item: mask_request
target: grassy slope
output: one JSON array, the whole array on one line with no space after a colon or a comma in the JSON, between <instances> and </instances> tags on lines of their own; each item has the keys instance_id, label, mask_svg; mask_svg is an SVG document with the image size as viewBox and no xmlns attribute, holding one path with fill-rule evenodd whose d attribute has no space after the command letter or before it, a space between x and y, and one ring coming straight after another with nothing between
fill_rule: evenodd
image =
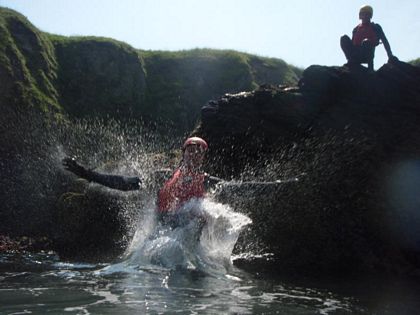
<instances>
[{"instance_id":1,"label":"grassy slope","mask_svg":"<svg viewBox=\"0 0 420 315\"><path fill-rule=\"evenodd\" d=\"M27 106L47 112L59 112L61 109L57 100L57 92L54 86L57 64L55 58L53 46L46 35L42 33L32 26L25 17L11 10L0 8L0 76L1 80L0 95L1 105L9 104L13 106Z\"/></svg>"},{"instance_id":2,"label":"grassy slope","mask_svg":"<svg viewBox=\"0 0 420 315\"><path fill-rule=\"evenodd\" d=\"M143 62L134 49L128 45L108 38L82 37L67 37L48 35L54 45L59 66L57 71L58 77L57 86L60 96L59 101L71 116L81 117L88 116L109 116L120 119L138 117L142 111L143 97L145 86L145 76Z\"/></svg>"},{"instance_id":3,"label":"grassy slope","mask_svg":"<svg viewBox=\"0 0 420 315\"><path fill-rule=\"evenodd\" d=\"M146 102L147 112L166 120L174 121L173 117L177 117L176 121L187 129L193 127L199 116L201 107L209 100L217 98L226 93L235 93L246 90L251 90L264 83L277 84L292 84L296 83L301 72L299 69L291 67L281 60L277 59L264 58L229 50L194 49L186 51L173 52L157 51L143 51L139 52L144 59L147 76Z\"/></svg>"},{"instance_id":4,"label":"grassy slope","mask_svg":"<svg viewBox=\"0 0 420 315\"><path fill-rule=\"evenodd\" d=\"M412 64L416 66L420 66L420 58L418 58L409 62L411 63L409 64Z\"/></svg>"},{"instance_id":5,"label":"grassy slope","mask_svg":"<svg viewBox=\"0 0 420 315\"><path fill-rule=\"evenodd\" d=\"M65 37L40 32L23 16L12 10L0 8L0 76L2 84L0 90L2 104L12 105L23 104L49 111L53 109L76 117L97 116L131 119L143 118L147 121L165 121L182 132L191 131L199 117L201 108L208 100L218 98L225 93L234 93L246 90L251 90L263 83L276 84L295 84L301 73L300 69L288 65L279 59L261 57L229 50L198 49L175 52L136 50L128 45L108 38L80 37Z\"/></svg>"}]
</instances>

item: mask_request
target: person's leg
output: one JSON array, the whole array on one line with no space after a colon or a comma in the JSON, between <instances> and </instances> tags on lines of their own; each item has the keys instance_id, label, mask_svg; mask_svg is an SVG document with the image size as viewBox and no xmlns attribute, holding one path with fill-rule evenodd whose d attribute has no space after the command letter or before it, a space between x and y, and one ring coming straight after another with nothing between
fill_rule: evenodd
<instances>
[{"instance_id":1,"label":"person's leg","mask_svg":"<svg viewBox=\"0 0 420 315\"><path fill-rule=\"evenodd\" d=\"M348 62L350 63L354 62L354 46L351 40L348 35L343 35L340 39L340 44L342 51L343 51Z\"/></svg>"},{"instance_id":2,"label":"person's leg","mask_svg":"<svg viewBox=\"0 0 420 315\"><path fill-rule=\"evenodd\" d=\"M363 41L361 46L362 58L363 59L362 62L364 62L368 64L368 69L372 71L374 70L374 57L375 47L372 42L366 39L366 40Z\"/></svg>"}]
</instances>

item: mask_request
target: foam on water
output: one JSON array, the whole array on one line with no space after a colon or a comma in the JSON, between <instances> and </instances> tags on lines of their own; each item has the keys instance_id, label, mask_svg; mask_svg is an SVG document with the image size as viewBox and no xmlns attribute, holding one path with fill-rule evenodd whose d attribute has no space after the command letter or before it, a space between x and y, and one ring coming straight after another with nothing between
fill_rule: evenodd
<instances>
[{"instance_id":1,"label":"foam on water","mask_svg":"<svg viewBox=\"0 0 420 315\"><path fill-rule=\"evenodd\" d=\"M104 271L108 273L119 272L128 272L145 268L154 267L172 269L178 268L197 271L215 275L226 274L231 266L231 255L235 244L243 227L251 223L251 219L244 215L233 211L229 206L215 202L209 199L192 199L183 206L177 213L185 222L180 226L173 229L156 222L153 214L143 217L143 221L138 224L137 230L123 262L109 266ZM203 218L205 218L205 223L203 226Z\"/></svg>"}]
</instances>

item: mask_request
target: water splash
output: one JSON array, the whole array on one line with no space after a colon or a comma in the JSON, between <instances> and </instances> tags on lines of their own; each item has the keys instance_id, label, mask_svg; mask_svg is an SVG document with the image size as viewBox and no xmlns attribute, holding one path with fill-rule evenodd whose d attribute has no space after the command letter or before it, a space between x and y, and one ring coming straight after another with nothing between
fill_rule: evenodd
<instances>
[{"instance_id":1,"label":"water splash","mask_svg":"<svg viewBox=\"0 0 420 315\"><path fill-rule=\"evenodd\" d=\"M156 134L138 123L122 123L97 119L70 121L51 126L40 121L34 121L25 116L11 123L10 130L21 130L14 125L18 122L27 128L16 136L19 140L5 154L0 156L0 171L7 171L0 184L7 193L2 196L2 202L8 206L0 218L4 218L15 224L5 224L15 233L29 234L44 233L51 238L58 249L65 248L65 255L79 259L95 259L120 254L134 236L127 252L132 264L139 263L138 252L149 249L149 254L142 253L147 262L171 267L178 265L199 269L201 265L230 265L226 262L220 263L211 260L230 261L230 255L243 224L241 215L234 215L230 208L207 200L187 204L181 212L188 213L193 209L206 215L208 223L203 229L195 223L173 231L157 228L154 215L154 202L158 186L153 180L154 171L163 167L173 168L179 157L173 154L162 153L179 146L181 140L173 137ZM75 157L85 167L105 173L139 176L150 189L133 193L120 192L75 180L72 174L63 170L61 160L67 156ZM95 222L87 230L80 222ZM170 255L170 250L180 260L176 261ZM106 218L115 219L110 225ZM26 154L9 154L22 151ZM155 242L150 241L155 235ZM201 238L198 242L194 237Z\"/></svg>"},{"instance_id":2,"label":"water splash","mask_svg":"<svg viewBox=\"0 0 420 315\"><path fill-rule=\"evenodd\" d=\"M180 269L192 270L215 275L226 274L232 265L231 260L232 251L242 229L252 221L246 216L232 211L229 206L215 202L209 199L193 199L188 202L177 212L177 216L184 224L173 229L156 222L152 213L139 223L137 231L127 252L126 259L121 263L107 267L106 272L126 272L146 268L151 265L169 269ZM203 217L206 222L203 226Z\"/></svg>"}]
</instances>

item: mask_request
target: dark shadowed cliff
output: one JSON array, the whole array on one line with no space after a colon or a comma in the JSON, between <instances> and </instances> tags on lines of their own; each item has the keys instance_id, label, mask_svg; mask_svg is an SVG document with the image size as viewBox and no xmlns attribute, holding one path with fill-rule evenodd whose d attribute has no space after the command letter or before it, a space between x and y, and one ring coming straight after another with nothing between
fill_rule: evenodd
<instances>
[{"instance_id":1,"label":"dark shadowed cliff","mask_svg":"<svg viewBox=\"0 0 420 315\"><path fill-rule=\"evenodd\" d=\"M286 183L254 190L246 186L242 190L227 186L219 194L220 201L234 200L237 210L247 212L254 221L252 234L262 241L257 247L275 253L276 267L327 272L349 270L369 270L406 271L419 266L420 240L420 223L418 189L420 182L420 129L418 124L420 116L420 69L409 64L399 62L385 65L373 74L361 66L356 68L312 66L305 70L297 87L262 86L255 91L226 96L203 107L201 125L193 132L209 140L209 169L218 176L262 180L289 179Z\"/></svg>"}]
</instances>

